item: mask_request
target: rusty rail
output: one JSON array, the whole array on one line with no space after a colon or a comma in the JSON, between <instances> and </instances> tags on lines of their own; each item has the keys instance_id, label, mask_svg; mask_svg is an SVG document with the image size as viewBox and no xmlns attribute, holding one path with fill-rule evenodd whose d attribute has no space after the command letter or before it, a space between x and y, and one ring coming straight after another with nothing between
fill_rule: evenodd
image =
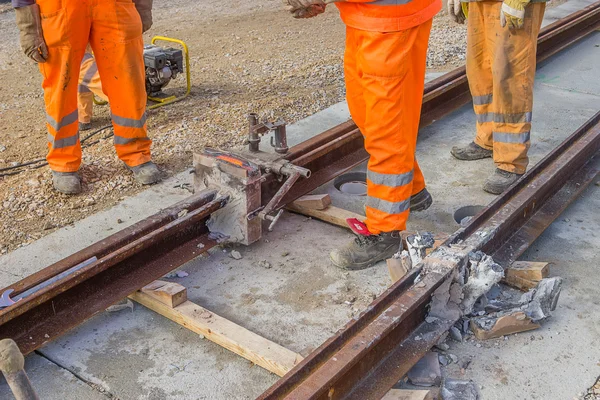
<instances>
[{"instance_id":1,"label":"rusty rail","mask_svg":"<svg viewBox=\"0 0 600 400\"><path fill-rule=\"evenodd\" d=\"M194 196L74 254L4 289L14 289L16 295L77 264L94 256L99 259L94 263L26 298L0 311L0 338L11 338L17 343L23 354L27 354L64 333L138 289L157 279L212 247L216 244L208 238L205 222L210 214L222 207L226 199L216 196L216 192L207 192Z\"/></svg>"}]
</instances>

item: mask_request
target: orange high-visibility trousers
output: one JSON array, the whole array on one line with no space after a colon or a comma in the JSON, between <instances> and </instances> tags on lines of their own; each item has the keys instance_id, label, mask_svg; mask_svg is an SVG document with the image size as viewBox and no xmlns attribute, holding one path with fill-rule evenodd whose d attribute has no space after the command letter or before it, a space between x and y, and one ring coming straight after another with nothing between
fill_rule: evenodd
<instances>
[{"instance_id":1,"label":"orange high-visibility trousers","mask_svg":"<svg viewBox=\"0 0 600 400\"><path fill-rule=\"evenodd\" d=\"M102 86L96 62L92 54L86 52L81 65L78 89L78 115L80 123L90 123L93 115L94 95L104 101L108 101L108 98L102 90Z\"/></svg>"},{"instance_id":2,"label":"orange high-visibility trousers","mask_svg":"<svg viewBox=\"0 0 600 400\"><path fill-rule=\"evenodd\" d=\"M114 142L118 156L129 166L136 166L150 161L150 140L146 135L146 110L145 74L143 60L142 23L133 1L129 0L47 0L38 2L42 19L42 27L49 54L47 62L38 64L42 75L47 118L49 152L47 158L51 170L62 172L73 172L78 170L81 162L81 151L78 128L77 96L80 67L88 42L94 52L104 91L109 99L114 130Z\"/></svg>"},{"instance_id":3,"label":"orange high-visibility trousers","mask_svg":"<svg viewBox=\"0 0 600 400\"><path fill-rule=\"evenodd\" d=\"M477 132L475 143L484 148L493 150L494 161L498 168L514 173L523 174L526 170L529 160L527 154L529 148L533 101L533 91L536 63L537 38L539 33L545 9L545 3L532 3L527 6L524 27L515 31L500 26L500 15L502 2L490 1L468 2L467 64L466 69L477 121Z\"/></svg>"},{"instance_id":4,"label":"orange high-visibility trousers","mask_svg":"<svg viewBox=\"0 0 600 400\"><path fill-rule=\"evenodd\" d=\"M365 148L369 154L367 179L366 224L372 234L406 229L406 222L409 215L410 197L425 188L424 178L415 158L415 154L424 86L428 42L432 20L412 28L395 32L371 32L347 27L347 39L345 55L345 75L348 105L353 119L363 134L365 141Z\"/></svg>"}]
</instances>

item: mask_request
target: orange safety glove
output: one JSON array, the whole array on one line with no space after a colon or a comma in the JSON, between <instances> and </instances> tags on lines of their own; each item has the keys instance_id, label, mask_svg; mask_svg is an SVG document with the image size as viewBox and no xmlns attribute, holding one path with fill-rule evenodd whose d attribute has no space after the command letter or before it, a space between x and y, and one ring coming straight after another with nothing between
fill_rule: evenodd
<instances>
[{"instance_id":1,"label":"orange safety glove","mask_svg":"<svg viewBox=\"0 0 600 400\"><path fill-rule=\"evenodd\" d=\"M508 25L509 29L520 29L524 26L525 9L530 2L530 0L504 0L502 6L500 16L501 22L501 26L504 27Z\"/></svg>"},{"instance_id":2,"label":"orange safety glove","mask_svg":"<svg viewBox=\"0 0 600 400\"><path fill-rule=\"evenodd\" d=\"M48 57L48 49L44 39L41 24L41 20L39 7L36 3L31 5L15 8L16 18L16 22L20 32L20 44L24 54L33 60L38 63L44 63Z\"/></svg>"},{"instance_id":3,"label":"orange safety glove","mask_svg":"<svg viewBox=\"0 0 600 400\"><path fill-rule=\"evenodd\" d=\"M447 10L449 15L452 20L460 24L464 24L467 17L468 3L463 3L459 0L448 0L447 5Z\"/></svg>"},{"instance_id":4,"label":"orange safety glove","mask_svg":"<svg viewBox=\"0 0 600 400\"><path fill-rule=\"evenodd\" d=\"M153 24L152 13L153 0L134 0L135 6L137 11L141 18L142 22L142 31L143 33L149 30Z\"/></svg>"}]
</instances>

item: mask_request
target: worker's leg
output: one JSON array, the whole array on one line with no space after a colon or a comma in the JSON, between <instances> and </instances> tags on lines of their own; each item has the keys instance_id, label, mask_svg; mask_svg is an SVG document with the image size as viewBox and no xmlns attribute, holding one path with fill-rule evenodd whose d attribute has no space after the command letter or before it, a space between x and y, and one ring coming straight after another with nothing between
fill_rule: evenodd
<instances>
[{"instance_id":1,"label":"worker's leg","mask_svg":"<svg viewBox=\"0 0 600 400\"><path fill-rule=\"evenodd\" d=\"M78 89L78 104L79 124L90 124L93 113L93 106L94 94L89 87L89 83L95 74L97 76L97 67L91 54L86 53L81 64Z\"/></svg>"},{"instance_id":2,"label":"worker's leg","mask_svg":"<svg viewBox=\"0 0 600 400\"><path fill-rule=\"evenodd\" d=\"M470 2L469 7L467 37L466 71L470 89L473 99L473 105L476 116L476 125L477 131L475 143L481 147L489 150L493 149L492 131L493 101L493 90L492 63L490 50L495 39L486 29L487 25L499 19L499 14L489 13L490 9L485 6L491 2Z\"/></svg>"},{"instance_id":3,"label":"worker's leg","mask_svg":"<svg viewBox=\"0 0 600 400\"><path fill-rule=\"evenodd\" d=\"M425 184L419 169L415 169L415 153L422 101L427 48L431 24L431 20L421 25L408 30L390 33L361 32L362 38L359 48L359 66L362 72L361 79L366 105L365 136L365 147L370 156L368 167L368 195L366 211L367 215L366 225L372 234L405 230L409 212L410 197L413 192L413 178L417 177L421 186Z\"/></svg>"},{"instance_id":4,"label":"worker's leg","mask_svg":"<svg viewBox=\"0 0 600 400\"><path fill-rule=\"evenodd\" d=\"M361 132L365 132L367 106L357 63L359 54L358 51L362 40L361 31L351 28L347 28L346 33L346 46L344 60L344 69L346 88L346 97L351 116ZM425 188L425 181L423 175L419 166L415 159L414 166L414 174L412 191L412 195L420 194ZM422 209L427 208L431 203L431 197L428 193L422 201L426 203ZM424 80L425 69L422 70Z\"/></svg>"},{"instance_id":5,"label":"worker's leg","mask_svg":"<svg viewBox=\"0 0 600 400\"><path fill-rule=\"evenodd\" d=\"M537 40L545 9L545 3L532 3L526 8L525 23L523 29L511 30L501 27L499 21L487 21L487 28L490 33L495 33L497 37L492 69L494 84L494 116L493 120L494 161L499 169L516 174L523 174L526 170L529 161L527 154L530 144L530 136L533 101L533 91L536 63ZM488 8L495 11L500 12L501 3L491 3Z\"/></svg>"},{"instance_id":6,"label":"worker's leg","mask_svg":"<svg viewBox=\"0 0 600 400\"><path fill-rule=\"evenodd\" d=\"M74 0L68 1L68 7L64 7L65 0L47 0L39 3L45 40L48 47L49 55L47 61L38 65L43 76L44 99L46 106L49 151L47 157L50 168L57 172L74 172L79 169L81 161L81 151L78 128L77 93L80 65L89 36L90 20L86 11L90 9L89 0Z\"/></svg>"},{"instance_id":7,"label":"worker's leg","mask_svg":"<svg viewBox=\"0 0 600 400\"><path fill-rule=\"evenodd\" d=\"M151 158L150 151L151 140L147 137L146 124L146 105L145 76L143 60L143 46L141 21L133 2L126 2L114 0L98 0L93 12L90 42L93 50L102 83L102 87L109 100L114 128L114 143L118 156L130 167L135 167L149 162Z\"/></svg>"},{"instance_id":8,"label":"worker's leg","mask_svg":"<svg viewBox=\"0 0 600 400\"><path fill-rule=\"evenodd\" d=\"M486 20L494 18L498 20L499 16L489 15L485 7L486 2L468 2L467 36L466 71L471 94L473 99L473 106L476 117L476 136L473 142L467 145L453 147L451 152L454 157L461 160L476 160L491 157L493 145L492 134L492 124L493 82L491 66L491 56L490 51L494 38L489 36L486 30Z\"/></svg>"},{"instance_id":9,"label":"worker's leg","mask_svg":"<svg viewBox=\"0 0 600 400\"><path fill-rule=\"evenodd\" d=\"M347 247L331 252L331 258L336 266L347 269L357 269L364 268L391 256L400 249L401 241L398 231L405 230L410 207L414 176L419 173L415 166L415 152L423 94L426 56L431 20L421 25L405 31L383 33L362 31L349 28L352 32L358 80L350 81L361 87L357 90L362 90L365 109L363 129L365 148L370 155L367 177L368 195L366 205L366 228L371 235L359 236ZM356 93L354 88L350 88L349 93Z\"/></svg>"}]
</instances>

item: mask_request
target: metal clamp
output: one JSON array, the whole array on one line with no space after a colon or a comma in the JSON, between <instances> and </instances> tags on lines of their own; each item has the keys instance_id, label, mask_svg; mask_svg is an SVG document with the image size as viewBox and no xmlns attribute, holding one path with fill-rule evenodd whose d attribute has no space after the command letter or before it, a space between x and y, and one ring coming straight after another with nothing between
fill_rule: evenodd
<instances>
[{"instance_id":1,"label":"metal clamp","mask_svg":"<svg viewBox=\"0 0 600 400\"><path fill-rule=\"evenodd\" d=\"M271 145L278 154L286 154L290 148L287 144L287 138L286 123L281 118L275 122L269 122L259 123L258 113L250 113L248 116L249 127L248 136L249 152L258 152L261 139L261 136L268 132L273 132L273 136L271 139Z\"/></svg>"}]
</instances>

